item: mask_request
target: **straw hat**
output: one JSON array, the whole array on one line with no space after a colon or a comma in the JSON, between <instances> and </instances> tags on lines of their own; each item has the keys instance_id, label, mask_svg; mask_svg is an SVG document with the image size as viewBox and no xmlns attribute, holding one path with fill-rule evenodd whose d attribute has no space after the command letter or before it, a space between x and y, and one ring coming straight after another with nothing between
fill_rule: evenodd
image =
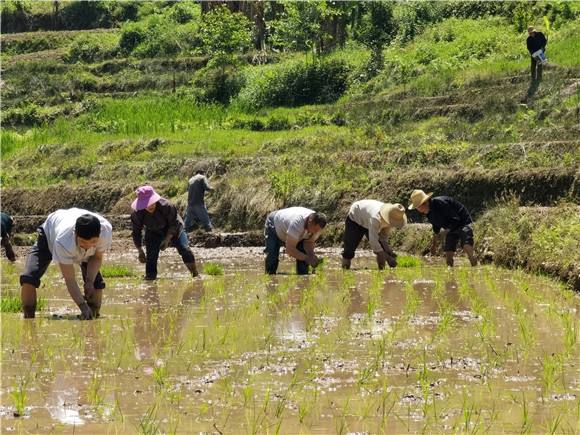
<instances>
[{"instance_id":1,"label":"straw hat","mask_svg":"<svg viewBox=\"0 0 580 435\"><path fill-rule=\"evenodd\" d=\"M534 27L535 26L528 26L528 33L536 32L536 31Z\"/></svg>"},{"instance_id":2,"label":"straw hat","mask_svg":"<svg viewBox=\"0 0 580 435\"><path fill-rule=\"evenodd\" d=\"M143 186L136 190L137 195L137 199L132 203L131 207L135 210L143 210L148 207L152 204L157 202L161 197L160 195L155 192L152 186Z\"/></svg>"},{"instance_id":3,"label":"straw hat","mask_svg":"<svg viewBox=\"0 0 580 435\"><path fill-rule=\"evenodd\" d=\"M433 192L429 193L430 194L425 194L423 190L414 190L411 194L411 200L412 204L407 209L411 210L415 209L420 206L426 201L433 195Z\"/></svg>"},{"instance_id":4,"label":"straw hat","mask_svg":"<svg viewBox=\"0 0 580 435\"><path fill-rule=\"evenodd\" d=\"M394 204L386 203L381 206L379 213L382 219L387 222L391 226L400 229L404 227L407 222L407 218L405 214L405 208L400 204L396 203Z\"/></svg>"}]
</instances>

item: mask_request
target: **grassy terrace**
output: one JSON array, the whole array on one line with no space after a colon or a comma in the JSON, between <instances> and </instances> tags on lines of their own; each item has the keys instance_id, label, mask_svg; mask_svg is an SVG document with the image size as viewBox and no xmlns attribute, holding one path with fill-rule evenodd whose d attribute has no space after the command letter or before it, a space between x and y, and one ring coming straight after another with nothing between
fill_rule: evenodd
<instances>
[{"instance_id":1,"label":"grassy terrace","mask_svg":"<svg viewBox=\"0 0 580 435\"><path fill-rule=\"evenodd\" d=\"M467 205L478 222L477 240L481 256L502 264L555 273L576 284L579 255L560 248L580 241L573 213L580 201L580 128L579 124L580 90L580 21L576 18L560 21L550 29L544 80L537 89L530 88L525 36L502 18L445 19L403 45L386 46L384 70L368 75L370 50L350 40L345 47L315 60L326 68L344 65L346 89L334 103L273 108L264 104L284 89L290 75L316 64L312 56L294 53L268 54L270 60L261 66L239 66L227 72L232 84L241 83L241 89L227 106L200 101L201 94L214 86L212 69L207 69L207 59L185 52L170 58L142 58L113 55L121 33L114 29L96 29L90 32L45 32L3 35L2 168L3 209L17 215L47 215L53 208L80 205L105 213L125 214L137 185L151 183L183 209L185 202L186 180L197 166L205 166L217 191L207 200L214 224L223 231L259 230L269 210L290 205L306 205L329 214L333 223L326 242L340 244L341 222L349 204L356 199L374 198L407 204L410 191L416 187L455 197ZM104 58L94 61L67 62L81 43L95 44ZM402 234L400 244L413 253L422 253L421 241L406 241ZM513 244L531 247L536 242L541 253L530 257L532 249L506 249ZM511 214L524 217L516 222L502 215L507 200ZM551 227L532 223L548 215ZM422 217L409 212L410 222L420 222ZM579 5L570 4L573 18ZM569 227L565 234L553 229ZM499 228L492 219L501 219Z\"/></svg>"}]
</instances>

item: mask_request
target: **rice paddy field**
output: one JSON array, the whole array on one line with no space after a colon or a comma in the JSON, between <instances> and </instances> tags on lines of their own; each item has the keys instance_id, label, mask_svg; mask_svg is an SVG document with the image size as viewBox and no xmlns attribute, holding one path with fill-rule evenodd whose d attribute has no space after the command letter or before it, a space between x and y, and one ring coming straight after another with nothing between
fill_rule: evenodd
<instances>
[{"instance_id":1,"label":"rice paddy field","mask_svg":"<svg viewBox=\"0 0 580 435\"><path fill-rule=\"evenodd\" d=\"M322 250L325 260L312 276L295 276L292 259L283 255L278 276L264 276L262 248L195 250L204 274L192 280L174 249L161 254L159 280L145 283L133 252L107 254L104 266L120 268L107 279L101 319L81 322L54 263L49 269L39 293L45 304L35 319L25 320L17 313L2 313L2 372L0 421L3 433L68 434L81 433L114 434L396 434L419 433L479 434L576 434L580 432L580 355L578 348L580 297L553 280L489 266L469 267L465 258L457 258L455 269L445 267L443 258L420 258L399 263L408 266L378 272L371 252L357 254L351 271L341 271L338 249ZM2 297L19 294L17 275L24 265L24 257L13 266L2 259Z\"/></svg>"}]
</instances>

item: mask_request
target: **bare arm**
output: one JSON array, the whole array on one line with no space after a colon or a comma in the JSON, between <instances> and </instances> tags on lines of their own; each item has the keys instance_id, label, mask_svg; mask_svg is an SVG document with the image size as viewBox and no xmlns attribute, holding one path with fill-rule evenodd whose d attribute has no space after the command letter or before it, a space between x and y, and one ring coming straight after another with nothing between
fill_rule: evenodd
<instances>
[{"instance_id":1,"label":"bare arm","mask_svg":"<svg viewBox=\"0 0 580 435\"><path fill-rule=\"evenodd\" d=\"M298 240L290 237L288 237L285 245L286 251L290 256L298 260L307 262L310 266L315 267L318 265L318 258L314 255L314 251L315 243L312 241L304 241L303 245L306 252L306 254L298 250L296 246L299 242Z\"/></svg>"},{"instance_id":2,"label":"bare arm","mask_svg":"<svg viewBox=\"0 0 580 435\"><path fill-rule=\"evenodd\" d=\"M85 296L90 299L94 291L94 282L102 264L102 262L104 251L101 252L97 252L91 257L87 263L87 268L86 283L84 284Z\"/></svg>"},{"instance_id":3,"label":"bare arm","mask_svg":"<svg viewBox=\"0 0 580 435\"><path fill-rule=\"evenodd\" d=\"M92 319L93 315L84 298L78 285L76 281L74 266L70 264L71 265L59 263L60 269L66 284L69 293L74 302L77 304L81 311L82 315L81 319Z\"/></svg>"}]
</instances>

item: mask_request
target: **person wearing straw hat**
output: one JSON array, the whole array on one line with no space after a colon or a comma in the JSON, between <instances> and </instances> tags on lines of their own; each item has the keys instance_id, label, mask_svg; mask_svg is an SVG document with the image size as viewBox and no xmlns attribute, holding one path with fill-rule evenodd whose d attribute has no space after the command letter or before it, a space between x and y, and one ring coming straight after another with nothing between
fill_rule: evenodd
<instances>
[{"instance_id":1,"label":"person wearing straw hat","mask_svg":"<svg viewBox=\"0 0 580 435\"><path fill-rule=\"evenodd\" d=\"M146 271L145 280L156 280L158 271L157 264L160 251L164 251L171 242L181 256L184 263L193 277L198 276L194 254L190 248L182 219L173 203L157 194L151 186L142 186L136 192L138 197L131 205L133 210L131 217L133 242L138 250L139 261L146 264ZM146 254L143 250L142 244L144 239ZM145 235L143 239L143 228L145 228Z\"/></svg>"},{"instance_id":2,"label":"person wearing straw hat","mask_svg":"<svg viewBox=\"0 0 580 435\"><path fill-rule=\"evenodd\" d=\"M104 218L98 214L79 208L59 209L48 215L47 220L37 228L38 238L29 251L24 270L20 277L21 291L21 296L24 318L34 318L37 304L37 290L40 286L42 277L53 260L59 264L60 270L69 294L81 311L79 318L83 320L89 320L99 317L103 292L105 285L100 269L105 250L112 245L112 225ZM77 282L74 264L80 265L82 274L84 295Z\"/></svg>"},{"instance_id":3,"label":"person wearing straw hat","mask_svg":"<svg viewBox=\"0 0 580 435\"><path fill-rule=\"evenodd\" d=\"M408 208L411 210L415 209L424 214L432 225L434 234L432 239L431 250L432 255L436 254L439 242L444 238L445 240L445 246L446 262L448 266L453 266L453 260L458 241L460 241L463 248L467 255L472 266L478 265L473 252L474 238L472 226L473 222L469 212L463 204L453 198L445 196L441 196L433 197L433 192L427 194L422 190L414 190L411 194L411 204Z\"/></svg>"},{"instance_id":4,"label":"person wearing straw hat","mask_svg":"<svg viewBox=\"0 0 580 435\"><path fill-rule=\"evenodd\" d=\"M389 243L389 236L394 227L400 229L406 225L407 219L404 207L400 204L385 203L375 200L360 200L352 204L345 220L345 227L342 257L342 265L343 269L349 269L356 250L363 237L366 236L372 249L376 256L379 269L384 269L386 263L391 267L397 267L395 255Z\"/></svg>"},{"instance_id":5,"label":"person wearing straw hat","mask_svg":"<svg viewBox=\"0 0 580 435\"><path fill-rule=\"evenodd\" d=\"M531 78L532 82L542 80L542 63L537 60L533 55L535 53L540 50L545 53L545 49L547 44L547 40L543 33L535 29L534 26L528 26L528 35L526 42L527 48L531 56Z\"/></svg>"}]
</instances>

